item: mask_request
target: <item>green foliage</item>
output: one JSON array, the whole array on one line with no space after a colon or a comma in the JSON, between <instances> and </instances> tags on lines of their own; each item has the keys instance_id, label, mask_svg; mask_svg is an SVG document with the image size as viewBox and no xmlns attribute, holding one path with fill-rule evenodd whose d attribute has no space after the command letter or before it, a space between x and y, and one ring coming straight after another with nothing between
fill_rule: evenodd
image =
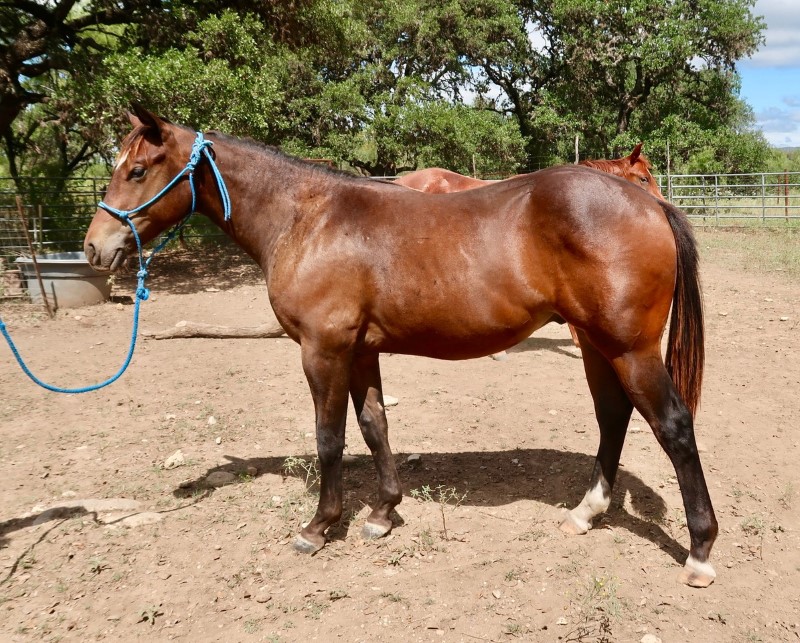
<instances>
[{"instance_id":1,"label":"green foliage","mask_svg":"<svg viewBox=\"0 0 800 643\"><path fill-rule=\"evenodd\" d=\"M134 99L169 118L200 129L212 128L278 145L293 154L328 159L366 174L385 175L436 165L479 176L501 176L572 159L574 139L579 134L581 158L600 158L626 154L640 139L657 167L665 169L668 144L673 171L753 171L772 162L764 137L753 131L753 114L739 99L735 62L753 53L763 39L764 22L752 14L753 0L424 0L297 0L291 3L240 2L231 10L228 3L155 3L138 0L115 5L104 14L101 0L81 2L25 63L25 72L3 59L16 86L0 85L0 132L11 173L71 174L100 159L110 164L119 138L129 128L123 112ZM56 0L35 10L0 8L2 43L23 44L40 11L54 17L66 1ZM3 126L4 108L22 97L27 106Z\"/></svg>"},{"instance_id":2,"label":"green foliage","mask_svg":"<svg viewBox=\"0 0 800 643\"><path fill-rule=\"evenodd\" d=\"M800 150L796 149L775 149L771 150L767 162L767 171L772 172L800 172Z\"/></svg>"}]
</instances>

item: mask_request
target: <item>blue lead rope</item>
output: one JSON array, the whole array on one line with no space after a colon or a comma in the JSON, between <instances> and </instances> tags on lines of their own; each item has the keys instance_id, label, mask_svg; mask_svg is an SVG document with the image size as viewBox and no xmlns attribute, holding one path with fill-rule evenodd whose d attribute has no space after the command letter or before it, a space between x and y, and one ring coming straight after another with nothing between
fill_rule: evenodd
<instances>
[{"instance_id":1,"label":"blue lead rope","mask_svg":"<svg viewBox=\"0 0 800 643\"><path fill-rule=\"evenodd\" d=\"M145 203L131 210L119 210L101 201L98 205L130 226L136 243L139 263L131 339L126 358L117 373L103 382L85 387L69 388L58 387L47 383L35 376L24 362L5 325L0 318L0 331L5 338L17 362L25 374L38 385L52 392L74 394L95 391L111 384L121 377L131 362L135 348L138 330L140 302L149 299L149 290L145 286L149 266L154 256L176 237L188 221L196 206L196 194L194 182L194 172L203 155L207 159L216 180L223 206L225 222L231 219L231 201L223 178L208 148L214 143L203 138L203 133L198 132L186 166L157 194ZM190 211L155 247L148 258L144 261L141 241L134 223L130 217L148 207L164 196L186 173L188 173L192 199Z\"/></svg>"}]
</instances>

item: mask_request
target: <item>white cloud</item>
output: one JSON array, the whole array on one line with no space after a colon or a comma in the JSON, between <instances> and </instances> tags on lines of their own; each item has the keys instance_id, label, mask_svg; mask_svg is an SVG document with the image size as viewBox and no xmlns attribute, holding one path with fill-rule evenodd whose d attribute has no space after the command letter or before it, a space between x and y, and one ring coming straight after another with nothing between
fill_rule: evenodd
<instances>
[{"instance_id":1,"label":"white cloud","mask_svg":"<svg viewBox=\"0 0 800 643\"><path fill-rule=\"evenodd\" d=\"M765 133L784 132L782 133L800 131L800 111L783 109L778 107L772 107L758 113L756 117L760 127Z\"/></svg>"},{"instance_id":2,"label":"white cloud","mask_svg":"<svg viewBox=\"0 0 800 643\"><path fill-rule=\"evenodd\" d=\"M784 107L770 107L761 111L756 114L757 124L770 144L777 147L800 147L800 111L797 97L783 99Z\"/></svg>"},{"instance_id":3,"label":"white cloud","mask_svg":"<svg viewBox=\"0 0 800 643\"><path fill-rule=\"evenodd\" d=\"M757 0L753 12L755 16L764 16L767 26L765 33L766 42L746 64L755 67L791 67L800 66L800 40L797 35L800 31L800 11L797 0Z\"/></svg>"}]
</instances>

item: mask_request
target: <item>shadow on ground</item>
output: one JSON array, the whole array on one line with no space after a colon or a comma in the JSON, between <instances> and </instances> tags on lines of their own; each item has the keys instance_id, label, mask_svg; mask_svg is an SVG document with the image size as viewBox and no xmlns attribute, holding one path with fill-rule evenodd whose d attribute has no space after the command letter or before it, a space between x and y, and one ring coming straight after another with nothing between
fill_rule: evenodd
<instances>
[{"instance_id":1,"label":"shadow on ground","mask_svg":"<svg viewBox=\"0 0 800 643\"><path fill-rule=\"evenodd\" d=\"M174 247L157 254L150 265L147 286L162 294L192 294L204 291L208 288L229 289L243 284L264 283L264 277L259 267L238 247L228 240L223 240L217 245L190 246L186 249ZM138 265L135 260L128 264L126 271L116 275L116 290L123 292L136 291Z\"/></svg>"},{"instance_id":2,"label":"shadow on ground","mask_svg":"<svg viewBox=\"0 0 800 643\"><path fill-rule=\"evenodd\" d=\"M454 488L458 495L467 493L463 506L495 507L526 499L557 507L575 507L583 497L594 462L593 456L550 449L519 449L499 452L423 453L418 464L408 464L406 455L396 455L400 477L406 496L413 489L419 489L426 485L434 489L440 485ZM618 474L611 505L607 513L594 522L626 530L659 546L682 565L689 552L661 527L667 516L667 507L660 495L639 478L621 468ZM177 497L190 497L205 487L205 477L216 471L227 471L237 475L239 481L247 479L246 472L257 470L257 476L272 474L306 480L305 471L287 472L284 465L288 456L264 458L243 458L227 455L229 463L209 470L202 476L184 483L172 493ZM370 456L358 456L344 468L344 516L354 514L373 499L377 485L374 467ZM331 528L329 536L334 539L346 538L347 526L339 525ZM626 494L630 495L632 507L636 514L629 513L622 505Z\"/></svg>"}]
</instances>

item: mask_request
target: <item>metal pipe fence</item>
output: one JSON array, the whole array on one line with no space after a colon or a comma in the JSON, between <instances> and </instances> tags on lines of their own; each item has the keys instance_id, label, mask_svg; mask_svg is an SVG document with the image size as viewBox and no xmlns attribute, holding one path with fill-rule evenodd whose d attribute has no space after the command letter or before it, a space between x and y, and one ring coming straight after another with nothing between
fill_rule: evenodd
<instances>
[{"instance_id":1,"label":"metal pipe fence","mask_svg":"<svg viewBox=\"0 0 800 643\"><path fill-rule=\"evenodd\" d=\"M800 226L800 172L784 172L767 173L696 175L682 174L656 177L663 193L668 200L686 212L694 222L703 225L749 227L747 226L773 227Z\"/></svg>"},{"instance_id":2,"label":"metal pipe fence","mask_svg":"<svg viewBox=\"0 0 800 643\"><path fill-rule=\"evenodd\" d=\"M6 261L6 268L17 256L27 256L28 250L15 200L17 195L21 196L33 241L38 253L82 250L82 239L96 209L97 202L103 198L108 177L64 178L24 177L16 179L0 177L0 260ZM772 172L774 173L697 175L679 174L655 176L665 197L686 212L696 224L717 226L800 227L800 172ZM205 219L198 217L187 227L185 237L217 241L223 234Z\"/></svg>"}]
</instances>

